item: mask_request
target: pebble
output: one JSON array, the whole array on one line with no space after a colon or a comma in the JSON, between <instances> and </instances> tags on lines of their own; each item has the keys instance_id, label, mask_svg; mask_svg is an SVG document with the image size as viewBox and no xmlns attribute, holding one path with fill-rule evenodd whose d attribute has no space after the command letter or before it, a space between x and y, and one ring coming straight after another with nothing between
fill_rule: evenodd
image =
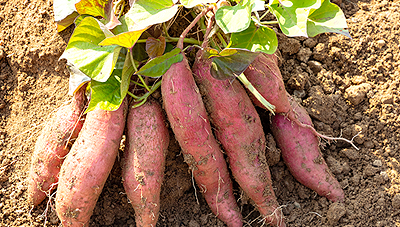
<instances>
[{"instance_id":1,"label":"pebble","mask_svg":"<svg viewBox=\"0 0 400 227\"><path fill-rule=\"evenodd\" d=\"M320 62L316 61L308 61L307 64L314 73L317 73L321 71L322 69L322 64Z\"/></svg>"},{"instance_id":2,"label":"pebble","mask_svg":"<svg viewBox=\"0 0 400 227\"><path fill-rule=\"evenodd\" d=\"M393 208L397 210L398 209L400 209L400 194L396 194L393 198L392 200L392 204Z\"/></svg>"},{"instance_id":3,"label":"pebble","mask_svg":"<svg viewBox=\"0 0 400 227\"><path fill-rule=\"evenodd\" d=\"M380 175L385 182L389 180L389 177L387 173L385 172L387 171L382 171L381 170Z\"/></svg>"},{"instance_id":4,"label":"pebble","mask_svg":"<svg viewBox=\"0 0 400 227\"><path fill-rule=\"evenodd\" d=\"M312 51L308 48L300 48L299 52L297 54L297 59L303 62L307 62L312 54Z\"/></svg>"},{"instance_id":5,"label":"pebble","mask_svg":"<svg viewBox=\"0 0 400 227\"><path fill-rule=\"evenodd\" d=\"M350 86L350 87L346 89L347 98L353 105L357 105L361 103L366 97L367 92L371 90L371 85L367 83L362 83L362 84Z\"/></svg>"},{"instance_id":6,"label":"pebble","mask_svg":"<svg viewBox=\"0 0 400 227\"><path fill-rule=\"evenodd\" d=\"M307 95L306 94L305 90L294 90L293 93L293 95L299 98L303 98Z\"/></svg>"},{"instance_id":7,"label":"pebble","mask_svg":"<svg viewBox=\"0 0 400 227\"><path fill-rule=\"evenodd\" d=\"M356 77L352 78L352 83L356 85L358 85L366 82L366 78L363 76L354 76Z\"/></svg>"},{"instance_id":8,"label":"pebble","mask_svg":"<svg viewBox=\"0 0 400 227\"><path fill-rule=\"evenodd\" d=\"M6 104L1 98L0 100L0 109L3 109L6 105Z\"/></svg>"},{"instance_id":9,"label":"pebble","mask_svg":"<svg viewBox=\"0 0 400 227\"><path fill-rule=\"evenodd\" d=\"M188 225L190 227L200 227L200 225L197 221L193 220L191 220Z\"/></svg>"},{"instance_id":10,"label":"pebble","mask_svg":"<svg viewBox=\"0 0 400 227\"><path fill-rule=\"evenodd\" d=\"M382 165L382 161L378 159L379 160L375 160L372 165L376 167L381 167Z\"/></svg>"},{"instance_id":11,"label":"pebble","mask_svg":"<svg viewBox=\"0 0 400 227\"><path fill-rule=\"evenodd\" d=\"M328 213L327 214L328 222L330 225L337 226L338 223L341 217L342 218L346 213L346 209L344 204L339 202L334 202L336 203L332 203L329 207Z\"/></svg>"},{"instance_id":12,"label":"pebble","mask_svg":"<svg viewBox=\"0 0 400 227\"><path fill-rule=\"evenodd\" d=\"M375 175L378 171L378 169L377 168L370 165L369 165L365 167L363 172L365 176L370 176L370 177Z\"/></svg>"},{"instance_id":13,"label":"pebble","mask_svg":"<svg viewBox=\"0 0 400 227\"><path fill-rule=\"evenodd\" d=\"M376 43L379 48L381 48L387 43L383 40L378 40Z\"/></svg>"},{"instance_id":14,"label":"pebble","mask_svg":"<svg viewBox=\"0 0 400 227\"><path fill-rule=\"evenodd\" d=\"M294 202L295 209L296 208L301 208L301 206L298 202Z\"/></svg>"}]
</instances>

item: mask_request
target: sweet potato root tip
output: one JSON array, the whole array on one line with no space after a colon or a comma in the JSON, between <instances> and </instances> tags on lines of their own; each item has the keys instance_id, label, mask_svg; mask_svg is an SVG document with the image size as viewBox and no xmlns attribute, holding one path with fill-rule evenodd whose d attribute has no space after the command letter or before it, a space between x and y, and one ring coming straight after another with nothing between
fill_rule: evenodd
<instances>
[{"instance_id":1,"label":"sweet potato root tip","mask_svg":"<svg viewBox=\"0 0 400 227\"><path fill-rule=\"evenodd\" d=\"M63 226L88 226L89 220L102 189L115 161L123 132L125 124L126 110L126 102L124 101L118 110L114 111L94 110L88 113L82 129L70 152L65 159L61 168L59 182L56 197L56 212Z\"/></svg>"},{"instance_id":2,"label":"sweet potato root tip","mask_svg":"<svg viewBox=\"0 0 400 227\"><path fill-rule=\"evenodd\" d=\"M212 211L223 221L229 226L242 226L242 218L233 195L232 183L230 179L226 164L219 146L212 133L210 123L198 88L194 80L186 58L181 62L173 64L163 77L161 88L165 109L172 129L185 157L185 161L189 164L195 179L201 189L206 200Z\"/></svg>"},{"instance_id":3,"label":"sweet potato root tip","mask_svg":"<svg viewBox=\"0 0 400 227\"><path fill-rule=\"evenodd\" d=\"M32 157L28 180L27 198L29 203L35 206L39 205L56 187L58 181L58 177L61 165L65 157L69 151L68 143L71 139L75 139L78 135L83 125L83 120L80 119L84 110L85 102L85 89L83 86L74 96L71 103L58 109L48 122L46 123L37 140Z\"/></svg>"},{"instance_id":4,"label":"sweet potato root tip","mask_svg":"<svg viewBox=\"0 0 400 227\"><path fill-rule=\"evenodd\" d=\"M169 142L169 135L168 130L165 125L164 118L160 105L155 100L149 99L146 103L139 107L135 108L129 108L127 120L127 142L122 161L122 174L123 184L128 197L135 211L135 216L136 226L156 226L159 214L160 206L160 193L164 174L165 158Z\"/></svg>"}]
</instances>

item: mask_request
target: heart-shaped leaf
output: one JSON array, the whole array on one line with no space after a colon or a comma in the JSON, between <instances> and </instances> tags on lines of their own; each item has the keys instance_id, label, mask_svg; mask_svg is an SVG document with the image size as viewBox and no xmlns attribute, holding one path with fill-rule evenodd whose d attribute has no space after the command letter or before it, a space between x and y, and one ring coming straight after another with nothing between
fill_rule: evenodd
<instances>
[{"instance_id":1,"label":"heart-shaped leaf","mask_svg":"<svg viewBox=\"0 0 400 227\"><path fill-rule=\"evenodd\" d=\"M222 30L225 34L231 33L240 32L246 29L247 29L250 24L251 20L251 6L247 5L238 5L240 4L233 6L226 6L220 7L217 11L215 15L216 22L217 24Z\"/></svg>"},{"instance_id":2,"label":"heart-shaped leaf","mask_svg":"<svg viewBox=\"0 0 400 227\"><path fill-rule=\"evenodd\" d=\"M308 17L307 26L307 30L308 36L313 37L321 33L330 32L341 34L351 38L350 33L344 28L347 28L346 18L345 18L344 14L341 10L337 5L332 3L328 0L323 0L321 7L317 9L312 11Z\"/></svg>"},{"instance_id":3,"label":"heart-shaped leaf","mask_svg":"<svg viewBox=\"0 0 400 227\"><path fill-rule=\"evenodd\" d=\"M105 31L108 35L112 33L105 28L103 24L93 17L85 17L75 29L72 35L65 51L60 58L62 59L66 59L89 77L100 82L104 82L108 79L116 64L121 47L116 45L108 46L98 46L99 43L106 38Z\"/></svg>"},{"instance_id":4,"label":"heart-shaped leaf","mask_svg":"<svg viewBox=\"0 0 400 227\"><path fill-rule=\"evenodd\" d=\"M75 66L72 64L68 62L67 63L67 68L70 74L69 81L69 90L68 94L71 95L72 95L85 83L90 81L91 79L91 78L87 76L82 72Z\"/></svg>"},{"instance_id":5,"label":"heart-shaped leaf","mask_svg":"<svg viewBox=\"0 0 400 227\"><path fill-rule=\"evenodd\" d=\"M75 5L75 6L78 13L82 15L85 14L91 15L91 16L95 17L99 17L99 16L104 18L106 17L104 9L108 1L109 0L82 0Z\"/></svg>"},{"instance_id":6,"label":"heart-shaped leaf","mask_svg":"<svg viewBox=\"0 0 400 227\"><path fill-rule=\"evenodd\" d=\"M210 69L211 74L215 79L223 80L235 77L243 73L259 54L260 53L255 53L248 50L242 49L233 49L227 48L220 52L219 55L209 55L212 59L212 66Z\"/></svg>"},{"instance_id":7,"label":"heart-shaped leaf","mask_svg":"<svg viewBox=\"0 0 400 227\"><path fill-rule=\"evenodd\" d=\"M98 44L101 45L105 46L112 45L117 45L128 48L132 48L145 30L144 28L143 30L126 32L107 38Z\"/></svg>"},{"instance_id":8,"label":"heart-shaped leaf","mask_svg":"<svg viewBox=\"0 0 400 227\"><path fill-rule=\"evenodd\" d=\"M134 72L136 67L133 67L133 63L134 61L130 52L129 53L130 49L126 54L126 56L124 60L123 69L122 67L121 84L121 97L125 97L128 91L130 83L131 76L132 76Z\"/></svg>"},{"instance_id":9,"label":"heart-shaped leaf","mask_svg":"<svg viewBox=\"0 0 400 227\"><path fill-rule=\"evenodd\" d=\"M290 0L273 0L267 5L270 10L276 17L283 33L288 36L303 36L307 37L307 19L309 14L312 9L318 9L321 5L321 0L310 0L306 1Z\"/></svg>"},{"instance_id":10,"label":"heart-shaped leaf","mask_svg":"<svg viewBox=\"0 0 400 227\"><path fill-rule=\"evenodd\" d=\"M112 73L106 82L101 82L92 80L90 83L91 97L86 113L93 110L97 109L101 109L109 111L113 111L118 109L126 95L127 90L125 86L130 86L125 84L123 90L122 87L122 77L125 64L126 60L126 51L121 51L118 57L118 60ZM130 75L127 71L125 76ZM125 77L125 83L127 79Z\"/></svg>"},{"instance_id":11,"label":"heart-shaped leaf","mask_svg":"<svg viewBox=\"0 0 400 227\"><path fill-rule=\"evenodd\" d=\"M276 51L278 44L276 33L270 28L265 26L257 26L252 22L249 27L245 30L241 32L232 34L230 39L229 48L240 48L249 50L253 52L261 51L268 54L272 54Z\"/></svg>"},{"instance_id":12,"label":"heart-shaped leaf","mask_svg":"<svg viewBox=\"0 0 400 227\"><path fill-rule=\"evenodd\" d=\"M137 72L135 73L142 76L152 77L156 77L154 78L160 77L165 74L166 71L170 68L172 64L183 61L183 56L181 52L181 49L177 48L175 48L175 49L159 57L152 59Z\"/></svg>"},{"instance_id":13,"label":"heart-shaped leaf","mask_svg":"<svg viewBox=\"0 0 400 227\"><path fill-rule=\"evenodd\" d=\"M147 38L146 43L146 51L149 57L152 58L158 57L162 55L164 53L166 45L166 41L164 37L160 36L158 39L151 37Z\"/></svg>"},{"instance_id":14,"label":"heart-shaped leaf","mask_svg":"<svg viewBox=\"0 0 400 227\"><path fill-rule=\"evenodd\" d=\"M175 5L172 0L136 0L133 4L129 11L123 16L125 21L128 26L128 30L131 31L141 30L146 28L152 25L161 23L165 22L169 20L177 13L178 9L178 5Z\"/></svg>"},{"instance_id":15,"label":"heart-shaped leaf","mask_svg":"<svg viewBox=\"0 0 400 227\"><path fill-rule=\"evenodd\" d=\"M78 13L74 11L74 12L60 21L58 21L56 22L57 26L57 32L61 32L62 31L68 27L72 24L73 24L75 20L79 15Z\"/></svg>"}]
</instances>

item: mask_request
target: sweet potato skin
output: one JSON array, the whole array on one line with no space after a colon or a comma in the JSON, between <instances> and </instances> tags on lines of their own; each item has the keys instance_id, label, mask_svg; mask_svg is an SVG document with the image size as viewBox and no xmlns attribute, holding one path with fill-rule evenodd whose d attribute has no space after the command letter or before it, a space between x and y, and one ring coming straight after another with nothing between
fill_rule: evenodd
<instances>
[{"instance_id":1,"label":"sweet potato skin","mask_svg":"<svg viewBox=\"0 0 400 227\"><path fill-rule=\"evenodd\" d=\"M187 162L197 183L201 190L209 206L216 216L223 221L229 226L242 226L242 218L233 195L232 183L230 179L226 164L219 146L212 133L210 123L198 88L194 80L186 58L181 62L173 64L163 77L161 87L164 106L172 129L184 155L185 162Z\"/></svg>"},{"instance_id":2,"label":"sweet potato skin","mask_svg":"<svg viewBox=\"0 0 400 227\"><path fill-rule=\"evenodd\" d=\"M117 156L121 138L124 130L126 114L126 102L124 101L118 110L114 111L94 110L88 113L83 127L77 139L66 158L61 168L59 182L56 197L56 212L64 227L71 226L88 226L89 221L96 203Z\"/></svg>"},{"instance_id":3,"label":"sweet potato skin","mask_svg":"<svg viewBox=\"0 0 400 227\"><path fill-rule=\"evenodd\" d=\"M274 226L285 226L281 212L273 190L270 172L265 156L266 142L265 135L257 112L246 92L238 80L218 80L213 78L210 73L211 60L202 56L202 51L199 51L197 55L193 69L194 76L204 97L207 109L214 127L216 136L222 145L229 159L230 167L233 175L243 190L255 203L266 222Z\"/></svg>"},{"instance_id":4,"label":"sweet potato skin","mask_svg":"<svg viewBox=\"0 0 400 227\"><path fill-rule=\"evenodd\" d=\"M339 183L329 169L323 157L319 148L319 142L318 137L314 135L310 129L300 126L294 123L284 115L278 114L272 117L271 129L277 143L281 150L283 159L293 176L302 184L315 191L320 195L326 197L330 200L335 202L344 200L344 193ZM297 115L298 120L303 124L312 125L311 119L305 109L298 104L291 97L290 102L293 110Z\"/></svg>"},{"instance_id":5,"label":"sweet potato skin","mask_svg":"<svg viewBox=\"0 0 400 227\"><path fill-rule=\"evenodd\" d=\"M266 100L276 107L275 112L278 113L292 113L288 97L285 88L282 76L279 69L276 55L259 54L258 56L249 66L244 72L245 75L249 81L260 93ZM266 108L252 95L250 96L254 104L262 108Z\"/></svg>"},{"instance_id":6,"label":"sweet potato skin","mask_svg":"<svg viewBox=\"0 0 400 227\"><path fill-rule=\"evenodd\" d=\"M37 140L32 157L28 180L27 198L29 203L35 206L39 205L57 186L59 172L64 158L68 153L70 149L68 146L68 141L75 139L78 135L83 125L83 120L80 119L84 110L85 102L85 85L73 96L71 103L60 108L53 115L50 120L46 123Z\"/></svg>"},{"instance_id":7,"label":"sweet potato skin","mask_svg":"<svg viewBox=\"0 0 400 227\"><path fill-rule=\"evenodd\" d=\"M165 124L164 117L160 106L154 99L149 99L146 103L139 107L135 108L129 108L127 119L127 124L126 128L127 133L126 146L122 161L122 178L125 191L135 211L135 216L136 226L156 226L159 214L161 185L164 177L165 159L169 141L169 134Z\"/></svg>"}]
</instances>

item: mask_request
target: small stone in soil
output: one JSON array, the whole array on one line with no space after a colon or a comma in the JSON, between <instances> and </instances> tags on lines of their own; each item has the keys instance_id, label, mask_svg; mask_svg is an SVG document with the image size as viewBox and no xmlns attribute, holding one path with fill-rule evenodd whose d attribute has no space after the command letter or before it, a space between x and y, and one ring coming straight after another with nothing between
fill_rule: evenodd
<instances>
[{"instance_id":1,"label":"small stone in soil","mask_svg":"<svg viewBox=\"0 0 400 227\"><path fill-rule=\"evenodd\" d=\"M397 210L400 209L400 194L396 194L393 198L392 200L392 204L393 208Z\"/></svg>"},{"instance_id":2,"label":"small stone in soil","mask_svg":"<svg viewBox=\"0 0 400 227\"><path fill-rule=\"evenodd\" d=\"M380 174L382 178L385 182L389 180L389 177L387 173L385 172L387 171L381 171Z\"/></svg>"},{"instance_id":3,"label":"small stone in soil","mask_svg":"<svg viewBox=\"0 0 400 227\"><path fill-rule=\"evenodd\" d=\"M328 222L329 224L334 226L335 225L339 222L340 218L342 218L346 213L346 209L344 204L339 202L335 202L329 206L329 209L327 215Z\"/></svg>"},{"instance_id":4,"label":"small stone in soil","mask_svg":"<svg viewBox=\"0 0 400 227\"><path fill-rule=\"evenodd\" d=\"M379 160L375 160L372 165L376 167L381 167L382 165L382 161L378 159Z\"/></svg>"},{"instance_id":5,"label":"small stone in soil","mask_svg":"<svg viewBox=\"0 0 400 227\"><path fill-rule=\"evenodd\" d=\"M359 85L355 85L348 88L346 90L347 99L354 105L357 105L361 103L365 99L367 92L371 90L371 85L367 83L363 83Z\"/></svg>"},{"instance_id":6,"label":"small stone in soil","mask_svg":"<svg viewBox=\"0 0 400 227\"><path fill-rule=\"evenodd\" d=\"M322 69L322 64L320 62L316 61L308 61L307 63L311 70L315 73L317 73L321 71Z\"/></svg>"},{"instance_id":7,"label":"small stone in soil","mask_svg":"<svg viewBox=\"0 0 400 227\"><path fill-rule=\"evenodd\" d=\"M379 48L381 48L387 43L383 40L378 40L376 43Z\"/></svg>"}]
</instances>

